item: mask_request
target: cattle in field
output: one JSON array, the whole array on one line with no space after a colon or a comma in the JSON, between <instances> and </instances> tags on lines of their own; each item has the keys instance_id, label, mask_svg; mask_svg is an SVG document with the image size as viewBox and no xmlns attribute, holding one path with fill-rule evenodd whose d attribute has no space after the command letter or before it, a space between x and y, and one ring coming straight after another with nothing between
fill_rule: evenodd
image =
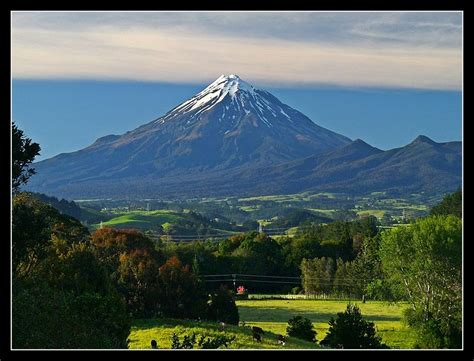
<instances>
[{"instance_id":1,"label":"cattle in field","mask_svg":"<svg viewBox=\"0 0 474 361\"><path fill-rule=\"evenodd\" d=\"M219 323L220 325L220 330L223 331L225 330L226 326L225 322L221 322Z\"/></svg>"},{"instance_id":2,"label":"cattle in field","mask_svg":"<svg viewBox=\"0 0 474 361\"><path fill-rule=\"evenodd\" d=\"M250 329L252 329L253 340L258 341L256 342L261 342L262 338L262 336L264 333L263 329L259 327L254 326Z\"/></svg>"},{"instance_id":3,"label":"cattle in field","mask_svg":"<svg viewBox=\"0 0 474 361\"><path fill-rule=\"evenodd\" d=\"M264 332L262 328L256 326L252 326L252 332L262 334L264 334Z\"/></svg>"},{"instance_id":4,"label":"cattle in field","mask_svg":"<svg viewBox=\"0 0 474 361\"><path fill-rule=\"evenodd\" d=\"M253 336L253 340L259 342L261 342L261 334L259 333L255 333L254 331Z\"/></svg>"},{"instance_id":5,"label":"cattle in field","mask_svg":"<svg viewBox=\"0 0 474 361\"><path fill-rule=\"evenodd\" d=\"M283 347L285 344L285 337L283 335L279 334L277 336L278 344L282 345Z\"/></svg>"}]
</instances>

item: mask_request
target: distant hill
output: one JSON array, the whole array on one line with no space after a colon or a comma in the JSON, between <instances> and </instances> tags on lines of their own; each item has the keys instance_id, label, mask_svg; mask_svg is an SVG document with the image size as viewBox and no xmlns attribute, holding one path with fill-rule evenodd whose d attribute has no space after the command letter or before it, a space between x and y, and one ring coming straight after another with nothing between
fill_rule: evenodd
<instances>
[{"instance_id":1,"label":"distant hill","mask_svg":"<svg viewBox=\"0 0 474 361\"><path fill-rule=\"evenodd\" d=\"M198 94L174 108L161 117L122 135L109 135L101 138L85 149L57 156L34 164L37 173L29 182L27 189L66 198L185 198L199 196L233 195L240 196L292 193L308 190L334 191L355 194L377 191L442 193L456 189L461 183L461 142L437 143L422 135L405 147L384 151L373 147L359 139L355 141L317 125L303 114L283 103L265 90L255 88L235 75L220 77Z\"/></svg>"}]
</instances>

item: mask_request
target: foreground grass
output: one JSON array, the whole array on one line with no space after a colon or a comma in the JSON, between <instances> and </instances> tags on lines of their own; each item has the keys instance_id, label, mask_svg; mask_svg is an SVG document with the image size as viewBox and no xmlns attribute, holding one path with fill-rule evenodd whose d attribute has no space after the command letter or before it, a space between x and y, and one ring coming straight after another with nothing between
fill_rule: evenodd
<instances>
[{"instance_id":1,"label":"foreground grass","mask_svg":"<svg viewBox=\"0 0 474 361\"><path fill-rule=\"evenodd\" d=\"M322 300L238 300L237 304L239 308L240 319L250 325L254 325L275 333L285 334L288 320L292 317L298 315L308 318L312 321L317 334L317 340L321 341L325 336L329 327L328 322L331 317L336 317L337 313L345 310L348 301ZM384 342L392 348L408 349L413 347L413 332L402 323L402 310L408 306L404 304L391 305L385 302L375 301L368 301L365 303L357 302L363 316L366 320L374 322L378 333Z\"/></svg>"},{"instance_id":2,"label":"foreground grass","mask_svg":"<svg viewBox=\"0 0 474 361\"><path fill-rule=\"evenodd\" d=\"M285 346L278 345L276 334L266 329L261 343L252 340L252 333L250 327L232 326L228 325L223 332L217 323L205 322L201 322L190 320L160 319L154 319L150 320L134 320L129 338L129 349L150 349L151 340L156 340L158 344L158 348L167 349L171 349L171 338L173 333L179 334L181 340L184 335L189 335L194 332L198 339L200 335L209 336L211 337L223 334L227 336L235 336L236 340L228 347L231 349L302 349L319 348L317 344L293 338L288 338Z\"/></svg>"}]
</instances>

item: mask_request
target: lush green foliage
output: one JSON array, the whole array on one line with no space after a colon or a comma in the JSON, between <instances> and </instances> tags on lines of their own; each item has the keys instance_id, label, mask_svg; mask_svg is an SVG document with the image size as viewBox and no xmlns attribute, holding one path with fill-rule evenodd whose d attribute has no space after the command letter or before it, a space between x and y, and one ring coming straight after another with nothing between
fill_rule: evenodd
<instances>
[{"instance_id":1,"label":"lush green foliage","mask_svg":"<svg viewBox=\"0 0 474 361\"><path fill-rule=\"evenodd\" d=\"M384 272L395 292L401 294L409 300L412 306L412 310L407 318L410 325L418 329L419 339L418 345L423 348L440 347L461 347L462 319L462 226L460 217L451 216L432 216L424 219L420 219L408 227L400 227L383 233L380 253ZM427 338L427 329L431 337Z\"/></svg>"},{"instance_id":2,"label":"lush green foliage","mask_svg":"<svg viewBox=\"0 0 474 361\"><path fill-rule=\"evenodd\" d=\"M316 338L317 332L313 328L312 322L308 319L301 316L295 316L288 321L288 325L286 331L287 335L292 337L296 337L302 339L312 342L316 342Z\"/></svg>"},{"instance_id":3,"label":"lush green foliage","mask_svg":"<svg viewBox=\"0 0 474 361\"><path fill-rule=\"evenodd\" d=\"M462 218L462 191L460 187L456 192L446 195L441 202L433 207L430 212L430 215L454 215Z\"/></svg>"},{"instance_id":4,"label":"lush green foliage","mask_svg":"<svg viewBox=\"0 0 474 361\"><path fill-rule=\"evenodd\" d=\"M387 346L381 343L381 337L376 334L375 325L373 322L369 322L363 319L359 308L352 304L348 304L345 312L339 312L335 320L332 316L329 322L329 330L325 337L319 344L333 348L356 349L370 349L387 348Z\"/></svg>"},{"instance_id":5,"label":"lush green foliage","mask_svg":"<svg viewBox=\"0 0 474 361\"><path fill-rule=\"evenodd\" d=\"M130 321L121 298L111 284L104 268L95 256L93 249L85 243L72 243L71 245L64 241L58 239L48 248L48 254L31 268L27 275L18 275L14 278L13 297L13 323L12 328L14 348L127 348L126 342L130 329Z\"/></svg>"},{"instance_id":6,"label":"lush green foliage","mask_svg":"<svg viewBox=\"0 0 474 361\"><path fill-rule=\"evenodd\" d=\"M197 345L202 349L217 349L221 347L227 348L235 339L237 337L233 336L218 335L212 338L201 335L198 341L197 340ZM184 335L182 341L180 341L179 336L175 333L173 333L172 338L172 349L193 349L196 344L196 336L194 332L190 335Z\"/></svg>"},{"instance_id":7,"label":"lush green foliage","mask_svg":"<svg viewBox=\"0 0 474 361\"><path fill-rule=\"evenodd\" d=\"M73 218L59 213L56 209L44 203L27 193L19 193L14 195L13 199L12 216L12 255L13 271L21 273L28 273L31 268L40 260L46 256L48 248L52 239L67 239L69 243L84 241L89 234L88 230L82 226L80 222Z\"/></svg>"},{"instance_id":8,"label":"lush green foliage","mask_svg":"<svg viewBox=\"0 0 474 361\"><path fill-rule=\"evenodd\" d=\"M35 174L35 170L29 166L39 153L41 149L38 143L35 143L30 139L24 136L24 132L17 127L13 122L12 124L12 190L14 193L19 191L22 184L26 184L30 177Z\"/></svg>"}]
</instances>

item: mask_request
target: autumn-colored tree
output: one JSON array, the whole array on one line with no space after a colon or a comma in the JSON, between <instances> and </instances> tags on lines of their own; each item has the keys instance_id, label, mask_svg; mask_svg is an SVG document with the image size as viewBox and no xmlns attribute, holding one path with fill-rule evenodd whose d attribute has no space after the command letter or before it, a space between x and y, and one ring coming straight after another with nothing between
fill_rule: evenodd
<instances>
[{"instance_id":1,"label":"autumn-colored tree","mask_svg":"<svg viewBox=\"0 0 474 361\"><path fill-rule=\"evenodd\" d=\"M123 252L119 258L119 265L117 271L117 284L119 290L126 300L129 312L136 317L153 317L157 315L159 290L158 277L159 268L156 260L148 249L134 249L129 252Z\"/></svg>"},{"instance_id":2,"label":"autumn-colored tree","mask_svg":"<svg viewBox=\"0 0 474 361\"><path fill-rule=\"evenodd\" d=\"M138 249L145 249L152 252L153 248L153 242L147 237L139 231L132 229L116 229L108 227L96 230L92 235L92 243L96 248L101 259L108 264L112 272L116 270L119 266L119 257L124 253L128 253L133 250Z\"/></svg>"},{"instance_id":3,"label":"autumn-colored tree","mask_svg":"<svg viewBox=\"0 0 474 361\"><path fill-rule=\"evenodd\" d=\"M169 259L159 269L159 302L162 313L167 316L179 318L196 318L205 315L206 300L206 296L202 289L196 276L191 271L189 265L183 266L179 259L174 256Z\"/></svg>"}]
</instances>

